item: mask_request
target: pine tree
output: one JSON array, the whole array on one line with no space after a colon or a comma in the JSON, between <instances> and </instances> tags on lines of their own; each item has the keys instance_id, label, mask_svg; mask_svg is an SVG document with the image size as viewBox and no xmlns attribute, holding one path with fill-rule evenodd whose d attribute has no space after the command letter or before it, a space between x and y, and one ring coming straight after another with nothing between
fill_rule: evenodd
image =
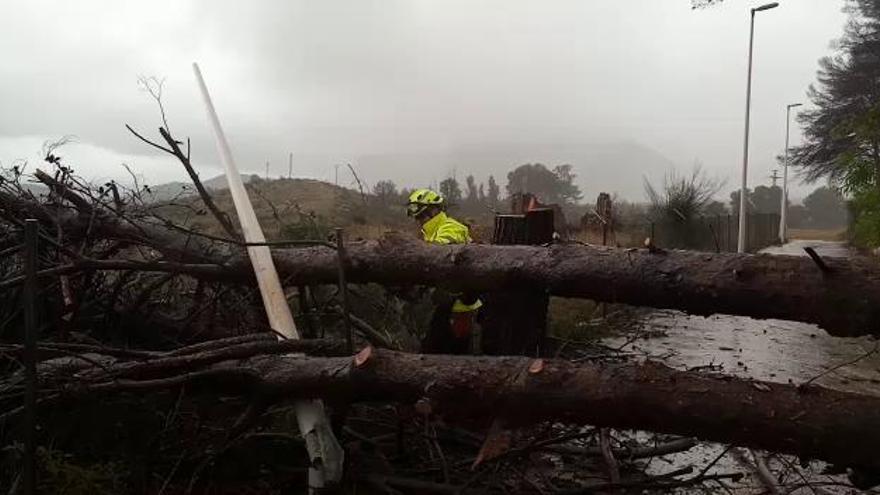
<instances>
[{"instance_id":1,"label":"pine tree","mask_svg":"<svg viewBox=\"0 0 880 495\"><path fill-rule=\"evenodd\" d=\"M489 206L493 209L497 209L498 204L500 199L500 189L492 175L490 175L488 179L488 191L486 199Z\"/></svg>"},{"instance_id":2,"label":"pine tree","mask_svg":"<svg viewBox=\"0 0 880 495\"><path fill-rule=\"evenodd\" d=\"M478 200L478 191L474 176L469 174L466 178L466 201L470 204L476 204Z\"/></svg>"},{"instance_id":3,"label":"pine tree","mask_svg":"<svg viewBox=\"0 0 880 495\"><path fill-rule=\"evenodd\" d=\"M816 83L809 88L808 95L815 108L802 113L798 119L804 130L804 143L792 150L793 165L800 167L803 177L811 182L826 179L852 197L851 210L853 214L852 237L856 244L866 247L880 246L880 146L880 0L848 0L846 6L849 18L842 37L836 44L837 50L834 56L821 59Z\"/></svg>"},{"instance_id":4,"label":"pine tree","mask_svg":"<svg viewBox=\"0 0 880 495\"><path fill-rule=\"evenodd\" d=\"M792 163L800 168L805 179L810 183L826 177L852 193L870 185L880 188L880 96L880 0L849 0L847 7L850 17L842 37L837 44L838 50L834 56L821 59L816 83L809 88L808 95L815 108L801 113L798 119L804 130L805 143L792 149Z\"/></svg>"},{"instance_id":5,"label":"pine tree","mask_svg":"<svg viewBox=\"0 0 880 495\"><path fill-rule=\"evenodd\" d=\"M439 186L440 194L443 195L448 205L458 205L462 199L462 191L457 181L454 177L450 177L441 181Z\"/></svg>"}]
</instances>

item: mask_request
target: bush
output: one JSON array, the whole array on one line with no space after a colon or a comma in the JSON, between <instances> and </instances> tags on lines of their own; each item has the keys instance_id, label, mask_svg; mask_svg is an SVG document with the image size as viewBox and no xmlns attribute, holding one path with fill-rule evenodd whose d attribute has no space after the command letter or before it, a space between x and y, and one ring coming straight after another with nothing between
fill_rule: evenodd
<instances>
[{"instance_id":1,"label":"bush","mask_svg":"<svg viewBox=\"0 0 880 495\"><path fill-rule=\"evenodd\" d=\"M850 236L851 240L856 246L864 248L872 248L880 246L880 191L872 187L871 189L857 193L849 205L851 210L853 219L850 229Z\"/></svg>"},{"instance_id":2,"label":"bush","mask_svg":"<svg viewBox=\"0 0 880 495\"><path fill-rule=\"evenodd\" d=\"M300 214L298 220L283 225L280 232L281 237L286 240L322 240L327 239L330 229L322 217L318 215L310 214Z\"/></svg>"}]
</instances>

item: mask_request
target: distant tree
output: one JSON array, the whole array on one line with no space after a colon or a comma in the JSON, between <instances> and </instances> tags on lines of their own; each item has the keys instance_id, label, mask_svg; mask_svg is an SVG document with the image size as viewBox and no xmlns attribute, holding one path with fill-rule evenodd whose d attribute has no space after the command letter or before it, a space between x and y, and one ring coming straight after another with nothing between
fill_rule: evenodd
<instances>
[{"instance_id":1,"label":"distant tree","mask_svg":"<svg viewBox=\"0 0 880 495\"><path fill-rule=\"evenodd\" d=\"M780 213L781 200L782 196L782 189L778 186L769 186L759 185L750 194L749 199L755 213L767 214Z\"/></svg>"},{"instance_id":2,"label":"distant tree","mask_svg":"<svg viewBox=\"0 0 880 495\"><path fill-rule=\"evenodd\" d=\"M554 168L554 173L558 179L560 190L559 194L562 204L573 204L580 200L582 196L580 189L574 183L576 175L573 171L572 165L568 164L564 164Z\"/></svg>"},{"instance_id":3,"label":"distant tree","mask_svg":"<svg viewBox=\"0 0 880 495\"><path fill-rule=\"evenodd\" d=\"M644 179L645 192L651 204L651 216L656 220L671 220L675 222L687 222L704 213L705 208L723 185L719 180L707 177L698 164L693 169L690 175L681 175L674 169L665 175L662 189L655 188L648 180Z\"/></svg>"},{"instance_id":4,"label":"distant tree","mask_svg":"<svg viewBox=\"0 0 880 495\"><path fill-rule=\"evenodd\" d=\"M450 177L441 181L439 186L440 192L444 197L447 203L447 204L456 205L461 203L462 197L462 192L458 182L454 177Z\"/></svg>"},{"instance_id":5,"label":"distant tree","mask_svg":"<svg viewBox=\"0 0 880 495\"><path fill-rule=\"evenodd\" d=\"M395 201L398 197L397 187L393 181L389 180L381 180L376 183L373 188L373 193L382 205L386 205L390 202Z\"/></svg>"},{"instance_id":6,"label":"distant tree","mask_svg":"<svg viewBox=\"0 0 880 495\"><path fill-rule=\"evenodd\" d=\"M787 213L787 223L789 228L805 228L809 226L809 214L805 206L801 205L789 205Z\"/></svg>"},{"instance_id":7,"label":"distant tree","mask_svg":"<svg viewBox=\"0 0 880 495\"><path fill-rule=\"evenodd\" d=\"M500 189L492 175L490 175L488 179L488 189L487 193L486 198L488 204L492 209L496 209L499 203L500 199Z\"/></svg>"},{"instance_id":8,"label":"distant tree","mask_svg":"<svg viewBox=\"0 0 880 495\"><path fill-rule=\"evenodd\" d=\"M486 203L486 197L484 189L484 184L480 182L478 189L478 201L481 205Z\"/></svg>"},{"instance_id":9,"label":"distant tree","mask_svg":"<svg viewBox=\"0 0 880 495\"><path fill-rule=\"evenodd\" d=\"M476 204L478 201L478 189L473 175L468 175L466 178L466 201L471 204Z\"/></svg>"},{"instance_id":10,"label":"distant tree","mask_svg":"<svg viewBox=\"0 0 880 495\"><path fill-rule=\"evenodd\" d=\"M545 203L572 204L581 198L580 189L573 183L575 176L570 165L557 166L552 171L541 163L521 165L507 174L508 182L506 187L508 195L525 192L532 193Z\"/></svg>"},{"instance_id":11,"label":"distant tree","mask_svg":"<svg viewBox=\"0 0 880 495\"><path fill-rule=\"evenodd\" d=\"M759 185L753 190L747 188L746 205L746 210L747 214L779 214L780 210L782 194L782 189L778 186L771 186ZM730 193L730 209L733 215L738 215L740 206L739 203L740 191L736 190Z\"/></svg>"},{"instance_id":12,"label":"distant tree","mask_svg":"<svg viewBox=\"0 0 880 495\"><path fill-rule=\"evenodd\" d=\"M845 226L847 219L847 212L845 202L839 191L833 188L824 186L818 188L804 199L804 204L809 218L810 226L816 228L833 228Z\"/></svg>"},{"instance_id":13,"label":"distant tree","mask_svg":"<svg viewBox=\"0 0 880 495\"><path fill-rule=\"evenodd\" d=\"M709 215L713 216L718 215L726 215L728 212L727 206L723 202L715 200L713 200L704 206L703 213L705 215Z\"/></svg>"},{"instance_id":14,"label":"distant tree","mask_svg":"<svg viewBox=\"0 0 880 495\"><path fill-rule=\"evenodd\" d=\"M730 192L730 210L734 215L738 215L740 210L740 190L738 189ZM746 188L746 200L745 209L747 214L753 212L753 207L750 203L750 199L751 195L750 189Z\"/></svg>"}]
</instances>

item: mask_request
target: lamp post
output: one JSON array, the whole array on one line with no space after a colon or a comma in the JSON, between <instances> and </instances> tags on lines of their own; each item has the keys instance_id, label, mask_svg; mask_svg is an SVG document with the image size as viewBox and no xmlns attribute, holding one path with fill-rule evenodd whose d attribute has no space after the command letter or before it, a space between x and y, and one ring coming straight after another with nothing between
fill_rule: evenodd
<instances>
[{"instance_id":1,"label":"lamp post","mask_svg":"<svg viewBox=\"0 0 880 495\"><path fill-rule=\"evenodd\" d=\"M746 221L745 214L747 179L749 142L751 89L752 62L754 31L754 22L756 12L768 10L778 7L779 2L773 2L751 9L750 37L749 42L748 70L747 83L746 108L744 140L744 151L742 173L742 183L740 193L739 221L737 251L741 253L745 252L746 246Z\"/></svg>"},{"instance_id":2,"label":"lamp post","mask_svg":"<svg viewBox=\"0 0 880 495\"><path fill-rule=\"evenodd\" d=\"M787 243L787 208L788 196L787 179L789 162L788 164L789 141L790 119L791 109L803 105L800 103L793 103L786 106L786 130L785 145L783 167L783 182L780 215L780 224L779 233L780 243Z\"/></svg>"}]
</instances>

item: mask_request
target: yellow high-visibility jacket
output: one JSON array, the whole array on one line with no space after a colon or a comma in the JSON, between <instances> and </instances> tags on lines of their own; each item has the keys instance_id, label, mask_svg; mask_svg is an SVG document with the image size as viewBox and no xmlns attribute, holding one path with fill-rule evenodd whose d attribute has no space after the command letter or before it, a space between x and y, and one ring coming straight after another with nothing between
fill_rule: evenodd
<instances>
[{"instance_id":1,"label":"yellow high-visibility jacket","mask_svg":"<svg viewBox=\"0 0 880 495\"><path fill-rule=\"evenodd\" d=\"M468 227L461 223L450 217L444 212L440 212L425 223L422 227L422 234L426 242L444 245L451 244L466 244L472 241L470 236Z\"/></svg>"},{"instance_id":2,"label":"yellow high-visibility jacket","mask_svg":"<svg viewBox=\"0 0 880 495\"><path fill-rule=\"evenodd\" d=\"M445 212L440 212L425 223L422 227L422 231L423 237L426 242L443 245L456 244L466 244L472 242L468 227L445 214ZM471 311L475 311L481 307L483 302L476 298L474 303L468 304L464 302L459 298L455 300L452 309L452 313L462 313Z\"/></svg>"}]
</instances>

